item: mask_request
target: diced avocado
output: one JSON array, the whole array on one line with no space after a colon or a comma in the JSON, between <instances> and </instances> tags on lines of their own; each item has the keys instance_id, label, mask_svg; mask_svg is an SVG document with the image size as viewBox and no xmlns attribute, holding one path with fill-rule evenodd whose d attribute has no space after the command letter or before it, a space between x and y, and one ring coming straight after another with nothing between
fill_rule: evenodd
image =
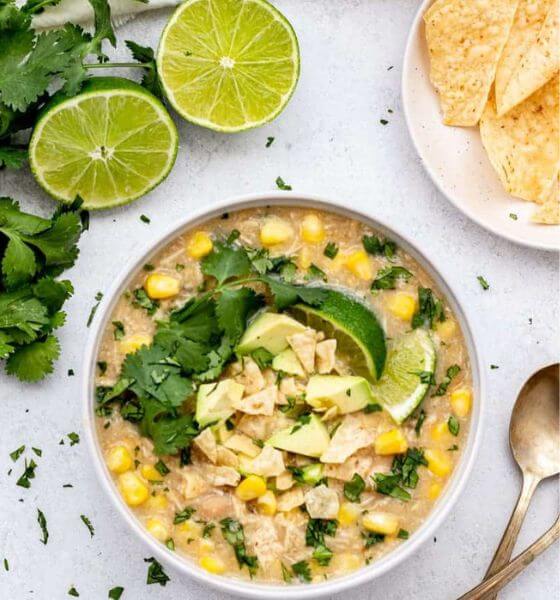
<instances>
[{"instance_id":1,"label":"diced avocado","mask_svg":"<svg viewBox=\"0 0 560 600\"><path fill-rule=\"evenodd\" d=\"M316 415L312 414L305 417L300 417L301 420L289 427L275 433L265 444L279 449L306 456L317 458L321 456L328 446L330 442L330 437L325 426Z\"/></svg>"},{"instance_id":2,"label":"diced avocado","mask_svg":"<svg viewBox=\"0 0 560 600\"><path fill-rule=\"evenodd\" d=\"M346 414L360 410L370 403L374 401L369 383L364 377L354 376L318 375L310 377L307 385L305 398L306 402L315 408L329 408L333 406L337 407L340 414Z\"/></svg>"},{"instance_id":3,"label":"diced avocado","mask_svg":"<svg viewBox=\"0 0 560 600\"><path fill-rule=\"evenodd\" d=\"M280 371L292 375L303 377L305 376L305 372L295 352L290 347L289 349L284 350L273 359L272 364L272 368L276 371Z\"/></svg>"},{"instance_id":4,"label":"diced avocado","mask_svg":"<svg viewBox=\"0 0 560 600\"><path fill-rule=\"evenodd\" d=\"M236 382L232 379L226 379L218 383L204 384L199 386L197 397L195 418L200 427L204 427L208 424L225 420L231 416L235 411L233 406L234 402L239 402L243 394L244 386Z\"/></svg>"},{"instance_id":5,"label":"diced avocado","mask_svg":"<svg viewBox=\"0 0 560 600\"><path fill-rule=\"evenodd\" d=\"M276 355L288 348L287 337L305 331L305 326L287 315L267 312L257 317L248 327L237 347L236 352L239 354L246 354L260 348L264 348L274 355Z\"/></svg>"},{"instance_id":6,"label":"diced avocado","mask_svg":"<svg viewBox=\"0 0 560 600\"><path fill-rule=\"evenodd\" d=\"M324 466L318 462L300 467L290 467L289 469L292 473L293 476L296 481L312 486L317 485L323 478Z\"/></svg>"}]
</instances>

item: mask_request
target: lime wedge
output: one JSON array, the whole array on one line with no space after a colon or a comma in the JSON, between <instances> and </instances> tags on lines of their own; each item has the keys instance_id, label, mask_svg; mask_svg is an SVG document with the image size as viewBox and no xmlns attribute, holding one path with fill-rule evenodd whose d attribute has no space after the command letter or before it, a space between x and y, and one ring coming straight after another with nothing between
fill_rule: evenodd
<instances>
[{"instance_id":1,"label":"lime wedge","mask_svg":"<svg viewBox=\"0 0 560 600\"><path fill-rule=\"evenodd\" d=\"M168 174L174 163L178 144L178 137L175 125L161 102L139 85L122 78L99 77L88 80L80 94L72 98L55 98L40 118L33 132L29 149L31 169L39 184L53 197L63 202L72 202L78 194L84 201L83 207L89 209L103 209L125 204L140 197L159 184Z\"/></svg>"},{"instance_id":2,"label":"lime wedge","mask_svg":"<svg viewBox=\"0 0 560 600\"><path fill-rule=\"evenodd\" d=\"M299 76L300 61L297 39L290 24L281 13L265 0L187 0L175 10L163 32L158 49L157 66L160 79L169 101L182 117L199 125L220 131L235 132L259 126L273 119L284 109L294 90Z\"/></svg>"},{"instance_id":3,"label":"lime wedge","mask_svg":"<svg viewBox=\"0 0 560 600\"><path fill-rule=\"evenodd\" d=\"M396 422L400 424L415 410L425 396L430 385L429 381L435 370L436 362L436 351L429 333L423 329L418 329L405 334L389 343L387 359L383 374L378 383L372 386L372 392L374 397L389 413Z\"/></svg>"},{"instance_id":4,"label":"lime wedge","mask_svg":"<svg viewBox=\"0 0 560 600\"><path fill-rule=\"evenodd\" d=\"M349 362L354 374L360 375L371 381L378 380L383 370L386 356L386 349L384 332L374 313L362 303L341 292L330 289L325 289L326 297L320 308L316 308L301 304L294 305L291 310L295 318L315 329L323 331L328 338L333 338L337 340L337 352L344 355Z\"/></svg>"}]
</instances>

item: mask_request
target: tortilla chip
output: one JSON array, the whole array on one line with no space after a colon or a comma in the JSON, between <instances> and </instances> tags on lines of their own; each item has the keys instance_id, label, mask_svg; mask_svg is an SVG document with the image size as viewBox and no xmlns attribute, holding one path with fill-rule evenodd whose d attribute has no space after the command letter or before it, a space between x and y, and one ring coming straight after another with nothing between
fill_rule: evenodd
<instances>
[{"instance_id":1,"label":"tortilla chip","mask_svg":"<svg viewBox=\"0 0 560 600\"><path fill-rule=\"evenodd\" d=\"M497 117L493 96L489 99L480 122L480 131L483 144L493 166L507 191L515 196L542 204L546 201L558 173L560 148L558 116L559 104L559 77L557 76L526 100L501 117Z\"/></svg>"},{"instance_id":2,"label":"tortilla chip","mask_svg":"<svg viewBox=\"0 0 560 600\"><path fill-rule=\"evenodd\" d=\"M508 40L504 48L497 67L495 82L495 93L498 115L503 115L503 97L512 76L517 70L522 59L531 46L535 44L550 8L556 0L520 0L515 16Z\"/></svg>"},{"instance_id":3,"label":"tortilla chip","mask_svg":"<svg viewBox=\"0 0 560 600\"><path fill-rule=\"evenodd\" d=\"M560 70L559 17L559 2L555 0L551 5L533 44L529 47L517 64L505 88L497 97L499 117L503 115L543 86Z\"/></svg>"},{"instance_id":4,"label":"tortilla chip","mask_svg":"<svg viewBox=\"0 0 560 600\"><path fill-rule=\"evenodd\" d=\"M552 225L556 225L560 224L560 180L557 178L553 184L553 188L549 196L542 206L539 207L532 216L531 220L536 223Z\"/></svg>"},{"instance_id":5,"label":"tortilla chip","mask_svg":"<svg viewBox=\"0 0 560 600\"><path fill-rule=\"evenodd\" d=\"M431 60L430 78L439 95L445 125L470 126L477 124L484 109L496 71L498 61L509 34L519 0L437 0L424 16L427 42Z\"/></svg>"}]
</instances>

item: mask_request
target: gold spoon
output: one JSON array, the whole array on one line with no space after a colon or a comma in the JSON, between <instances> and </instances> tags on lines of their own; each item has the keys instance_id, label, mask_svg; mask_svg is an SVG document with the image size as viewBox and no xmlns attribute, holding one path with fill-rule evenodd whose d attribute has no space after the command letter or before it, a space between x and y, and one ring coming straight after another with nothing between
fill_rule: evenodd
<instances>
[{"instance_id":1,"label":"gold spoon","mask_svg":"<svg viewBox=\"0 0 560 600\"><path fill-rule=\"evenodd\" d=\"M521 389L514 407L510 423L510 447L523 476L523 484L519 499L491 563L485 575L485 579L490 578L509 562L523 521L535 489L542 479L558 474L560 470L559 393L559 370L560 364L556 363L539 370L529 378ZM496 598L495 595L488 598Z\"/></svg>"},{"instance_id":2,"label":"gold spoon","mask_svg":"<svg viewBox=\"0 0 560 600\"><path fill-rule=\"evenodd\" d=\"M464 595L457 600L487 600L490 594L494 595L498 591L506 585L523 570L540 554L545 550L560 537L560 521L558 518L554 525L534 543L510 562L503 568L494 575L487 579Z\"/></svg>"}]
</instances>

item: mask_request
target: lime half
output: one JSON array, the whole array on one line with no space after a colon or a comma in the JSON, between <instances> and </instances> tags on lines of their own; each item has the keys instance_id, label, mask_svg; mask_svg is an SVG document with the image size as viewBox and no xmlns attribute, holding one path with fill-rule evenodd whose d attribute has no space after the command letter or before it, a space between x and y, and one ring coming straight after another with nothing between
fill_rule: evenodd
<instances>
[{"instance_id":1,"label":"lime half","mask_svg":"<svg viewBox=\"0 0 560 600\"><path fill-rule=\"evenodd\" d=\"M298 320L315 329L323 331L327 337L336 339L338 343L337 351L346 357L354 373L364 377L371 381L376 381L381 377L386 357L386 349L384 332L374 313L362 303L341 292L326 288L326 297L320 308L316 308L298 303L290 310Z\"/></svg>"},{"instance_id":2,"label":"lime half","mask_svg":"<svg viewBox=\"0 0 560 600\"><path fill-rule=\"evenodd\" d=\"M436 365L436 351L429 333L423 329L418 329L405 334L389 343L387 360L383 374L378 383L372 386L372 393L375 398L389 413L397 423L402 423L416 409L427 393Z\"/></svg>"},{"instance_id":3,"label":"lime half","mask_svg":"<svg viewBox=\"0 0 560 600\"><path fill-rule=\"evenodd\" d=\"M157 66L161 83L170 102L182 117L199 125L224 132L235 132L259 126L275 118L287 104L298 81L300 64L297 38L290 24L282 14L265 0L186 0L175 11L163 32L158 49Z\"/></svg>"},{"instance_id":4,"label":"lime half","mask_svg":"<svg viewBox=\"0 0 560 600\"><path fill-rule=\"evenodd\" d=\"M39 184L53 197L63 202L72 202L78 194L84 201L83 207L89 209L108 208L127 203L140 197L156 186L167 176L175 160L178 143L177 130L163 104L155 97L137 84L122 78L99 77L88 80L80 94L72 98L55 98L40 118L33 132L29 149L31 169Z\"/></svg>"}]
</instances>

